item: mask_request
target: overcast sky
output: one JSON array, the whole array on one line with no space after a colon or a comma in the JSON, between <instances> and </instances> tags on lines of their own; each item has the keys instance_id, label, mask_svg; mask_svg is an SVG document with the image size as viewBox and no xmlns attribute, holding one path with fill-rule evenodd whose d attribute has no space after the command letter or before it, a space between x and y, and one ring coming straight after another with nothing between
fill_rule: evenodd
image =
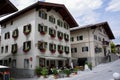
<instances>
[{"instance_id":1,"label":"overcast sky","mask_svg":"<svg viewBox=\"0 0 120 80\"><path fill-rule=\"evenodd\" d=\"M68 9L73 16L75 18L79 25L80 26L91 24L93 24L106 21L108 22L116 39L114 41L115 43L119 43L120 45L120 0L9 0L20 10L38 1L42 1L55 3L64 4Z\"/></svg>"}]
</instances>

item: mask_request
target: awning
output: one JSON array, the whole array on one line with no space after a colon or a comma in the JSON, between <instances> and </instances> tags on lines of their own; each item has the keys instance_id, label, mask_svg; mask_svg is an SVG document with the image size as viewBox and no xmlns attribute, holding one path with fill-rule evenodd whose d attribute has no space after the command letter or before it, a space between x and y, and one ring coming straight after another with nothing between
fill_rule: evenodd
<instances>
[{"instance_id":1,"label":"awning","mask_svg":"<svg viewBox=\"0 0 120 80\"><path fill-rule=\"evenodd\" d=\"M43 58L47 60L67 60L69 58L65 57L59 57L47 56L40 56L38 57Z\"/></svg>"},{"instance_id":2,"label":"awning","mask_svg":"<svg viewBox=\"0 0 120 80\"><path fill-rule=\"evenodd\" d=\"M0 64L0 69L3 68L9 68L9 67L1 65Z\"/></svg>"}]
</instances>

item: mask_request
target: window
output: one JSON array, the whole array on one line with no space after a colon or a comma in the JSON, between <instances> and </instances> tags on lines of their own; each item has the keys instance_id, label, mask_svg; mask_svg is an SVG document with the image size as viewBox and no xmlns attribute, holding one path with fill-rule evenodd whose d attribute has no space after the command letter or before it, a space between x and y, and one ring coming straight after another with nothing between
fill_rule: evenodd
<instances>
[{"instance_id":1,"label":"window","mask_svg":"<svg viewBox=\"0 0 120 80\"><path fill-rule=\"evenodd\" d=\"M83 36L77 36L77 41L82 40L83 40Z\"/></svg>"},{"instance_id":2,"label":"window","mask_svg":"<svg viewBox=\"0 0 120 80\"><path fill-rule=\"evenodd\" d=\"M88 52L88 47L82 47L82 52Z\"/></svg>"},{"instance_id":3,"label":"window","mask_svg":"<svg viewBox=\"0 0 120 80\"><path fill-rule=\"evenodd\" d=\"M65 22L64 23L64 27L65 29L69 29L69 25Z\"/></svg>"},{"instance_id":4,"label":"window","mask_svg":"<svg viewBox=\"0 0 120 80\"><path fill-rule=\"evenodd\" d=\"M8 60L4 60L4 66L8 66Z\"/></svg>"},{"instance_id":5,"label":"window","mask_svg":"<svg viewBox=\"0 0 120 80\"><path fill-rule=\"evenodd\" d=\"M49 46L49 50L53 53L55 53L56 49L56 44L52 43L50 43Z\"/></svg>"},{"instance_id":6,"label":"window","mask_svg":"<svg viewBox=\"0 0 120 80\"><path fill-rule=\"evenodd\" d=\"M47 42L42 41L38 41L38 50L39 48L41 52L45 52L47 48Z\"/></svg>"},{"instance_id":7,"label":"window","mask_svg":"<svg viewBox=\"0 0 120 80\"><path fill-rule=\"evenodd\" d=\"M6 32L8 33L5 33L5 39L9 39L10 37L10 32Z\"/></svg>"},{"instance_id":8,"label":"window","mask_svg":"<svg viewBox=\"0 0 120 80\"><path fill-rule=\"evenodd\" d=\"M41 17L43 19L47 19L47 14L44 10L40 10L39 13L39 17Z\"/></svg>"},{"instance_id":9,"label":"window","mask_svg":"<svg viewBox=\"0 0 120 80\"><path fill-rule=\"evenodd\" d=\"M97 36L95 35L94 34L94 39L97 40Z\"/></svg>"},{"instance_id":10,"label":"window","mask_svg":"<svg viewBox=\"0 0 120 80\"><path fill-rule=\"evenodd\" d=\"M61 28L63 25L63 24L62 20L58 19L57 22L57 26L58 24Z\"/></svg>"},{"instance_id":11,"label":"window","mask_svg":"<svg viewBox=\"0 0 120 80\"><path fill-rule=\"evenodd\" d=\"M3 60L0 60L0 65L3 65Z\"/></svg>"},{"instance_id":12,"label":"window","mask_svg":"<svg viewBox=\"0 0 120 80\"><path fill-rule=\"evenodd\" d=\"M98 37L99 41L101 41L101 39L102 38Z\"/></svg>"},{"instance_id":13,"label":"window","mask_svg":"<svg viewBox=\"0 0 120 80\"><path fill-rule=\"evenodd\" d=\"M43 34L46 34L47 30L47 26L46 26L43 24L38 24L38 30L41 34L45 35Z\"/></svg>"},{"instance_id":14,"label":"window","mask_svg":"<svg viewBox=\"0 0 120 80\"><path fill-rule=\"evenodd\" d=\"M69 41L69 35L65 33L64 32L64 37L65 41Z\"/></svg>"},{"instance_id":15,"label":"window","mask_svg":"<svg viewBox=\"0 0 120 80\"><path fill-rule=\"evenodd\" d=\"M4 51L4 47L1 47L1 53L5 52Z\"/></svg>"},{"instance_id":16,"label":"window","mask_svg":"<svg viewBox=\"0 0 120 80\"><path fill-rule=\"evenodd\" d=\"M59 31L58 32L58 37L61 41L63 38L63 33Z\"/></svg>"},{"instance_id":17,"label":"window","mask_svg":"<svg viewBox=\"0 0 120 80\"><path fill-rule=\"evenodd\" d=\"M16 59L13 59L12 62L12 67L15 68L16 68Z\"/></svg>"},{"instance_id":18,"label":"window","mask_svg":"<svg viewBox=\"0 0 120 80\"><path fill-rule=\"evenodd\" d=\"M58 45L58 51L61 55L63 52L63 46L62 45Z\"/></svg>"},{"instance_id":19,"label":"window","mask_svg":"<svg viewBox=\"0 0 120 80\"><path fill-rule=\"evenodd\" d=\"M5 53L9 52L8 51L8 46L5 46Z\"/></svg>"},{"instance_id":20,"label":"window","mask_svg":"<svg viewBox=\"0 0 120 80\"><path fill-rule=\"evenodd\" d=\"M74 41L74 37L71 37L71 41L73 42Z\"/></svg>"},{"instance_id":21,"label":"window","mask_svg":"<svg viewBox=\"0 0 120 80\"><path fill-rule=\"evenodd\" d=\"M19 33L18 29L15 29L12 34L12 37L15 39L18 37Z\"/></svg>"},{"instance_id":22,"label":"window","mask_svg":"<svg viewBox=\"0 0 120 80\"><path fill-rule=\"evenodd\" d=\"M96 47L95 48L95 53L101 53L102 52L102 48Z\"/></svg>"},{"instance_id":23,"label":"window","mask_svg":"<svg viewBox=\"0 0 120 80\"><path fill-rule=\"evenodd\" d=\"M23 43L23 50L24 52L28 52L31 48L31 41L27 41Z\"/></svg>"},{"instance_id":24,"label":"window","mask_svg":"<svg viewBox=\"0 0 120 80\"><path fill-rule=\"evenodd\" d=\"M13 21L11 21L11 25L13 25Z\"/></svg>"},{"instance_id":25,"label":"window","mask_svg":"<svg viewBox=\"0 0 120 80\"><path fill-rule=\"evenodd\" d=\"M17 52L18 47L17 44L12 44L12 46L11 53L16 54Z\"/></svg>"},{"instance_id":26,"label":"window","mask_svg":"<svg viewBox=\"0 0 120 80\"><path fill-rule=\"evenodd\" d=\"M24 67L25 69L29 69L29 59L24 59Z\"/></svg>"},{"instance_id":27,"label":"window","mask_svg":"<svg viewBox=\"0 0 120 80\"><path fill-rule=\"evenodd\" d=\"M31 32L31 24L28 24L24 26L23 31L24 34L27 35Z\"/></svg>"},{"instance_id":28,"label":"window","mask_svg":"<svg viewBox=\"0 0 120 80\"><path fill-rule=\"evenodd\" d=\"M49 20L51 23L55 23L55 19L53 15L51 15L50 17L49 15Z\"/></svg>"},{"instance_id":29,"label":"window","mask_svg":"<svg viewBox=\"0 0 120 80\"><path fill-rule=\"evenodd\" d=\"M56 30L51 28L49 28L49 33L52 38L54 38L56 35Z\"/></svg>"},{"instance_id":30,"label":"window","mask_svg":"<svg viewBox=\"0 0 120 80\"><path fill-rule=\"evenodd\" d=\"M65 53L68 54L69 52L69 48L70 47L66 46L64 48Z\"/></svg>"},{"instance_id":31,"label":"window","mask_svg":"<svg viewBox=\"0 0 120 80\"><path fill-rule=\"evenodd\" d=\"M77 53L77 48L71 48L71 53Z\"/></svg>"}]
</instances>

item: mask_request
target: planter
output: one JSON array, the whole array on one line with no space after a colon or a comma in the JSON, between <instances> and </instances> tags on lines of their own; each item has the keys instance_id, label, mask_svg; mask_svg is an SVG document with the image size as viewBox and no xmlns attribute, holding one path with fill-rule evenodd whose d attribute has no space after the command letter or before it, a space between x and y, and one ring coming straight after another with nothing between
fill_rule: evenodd
<instances>
[{"instance_id":1,"label":"planter","mask_svg":"<svg viewBox=\"0 0 120 80\"><path fill-rule=\"evenodd\" d=\"M55 53L57 51L55 50L51 50L51 53Z\"/></svg>"},{"instance_id":2,"label":"planter","mask_svg":"<svg viewBox=\"0 0 120 80\"><path fill-rule=\"evenodd\" d=\"M47 49L40 49L40 51L44 53L46 50Z\"/></svg>"},{"instance_id":3,"label":"planter","mask_svg":"<svg viewBox=\"0 0 120 80\"><path fill-rule=\"evenodd\" d=\"M45 35L47 33L44 31L39 32L43 35Z\"/></svg>"},{"instance_id":4,"label":"planter","mask_svg":"<svg viewBox=\"0 0 120 80\"><path fill-rule=\"evenodd\" d=\"M63 53L63 50L61 50L57 51L61 54Z\"/></svg>"},{"instance_id":5,"label":"planter","mask_svg":"<svg viewBox=\"0 0 120 80\"><path fill-rule=\"evenodd\" d=\"M54 74L54 78L57 79L58 78L58 74Z\"/></svg>"},{"instance_id":6,"label":"planter","mask_svg":"<svg viewBox=\"0 0 120 80\"><path fill-rule=\"evenodd\" d=\"M60 41L61 40L64 39L62 37L58 37Z\"/></svg>"},{"instance_id":7,"label":"planter","mask_svg":"<svg viewBox=\"0 0 120 80\"><path fill-rule=\"evenodd\" d=\"M51 38L55 38L55 34L50 34Z\"/></svg>"}]
</instances>

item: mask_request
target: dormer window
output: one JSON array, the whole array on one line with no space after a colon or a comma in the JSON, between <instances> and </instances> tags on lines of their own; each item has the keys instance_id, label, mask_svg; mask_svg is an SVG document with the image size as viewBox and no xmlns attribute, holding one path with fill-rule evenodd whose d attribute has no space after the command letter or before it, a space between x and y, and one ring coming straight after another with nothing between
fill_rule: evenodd
<instances>
[{"instance_id":1,"label":"dormer window","mask_svg":"<svg viewBox=\"0 0 120 80\"><path fill-rule=\"evenodd\" d=\"M23 50L24 52L28 52L31 48L31 41L27 41L23 43Z\"/></svg>"},{"instance_id":2,"label":"dormer window","mask_svg":"<svg viewBox=\"0 0 120 80\"><path fill-rule=\"evenodd\" d=\"M47 48L47 42L42 41L38 41L38 48L41 52L45 52Z\"/></svg>"},{"instance_id":3,"label":"dormer window","mask_svg":"<svg viewBox=\"0 0 120 80\"><path fill-rule=\"evenodd\" d=\"M69 35L65 33L64 32L64 37L65 41L69 41Z\"/></svg>"},{"instance_id":4,"label":"dormer window","mask_svg":"<svg viewBox=\"0 0 120 80\"><path fill-rule=\"evenodd\" d=\"M23 28L23 32L26 36L27 35L31 32L31 24L27 24L29 25L25 25Z\"/></svg>"},{"instance_id":5,"label":"dormer window","mask_svg":"<svg viewBox=\"0 0 120 80\"><path fill-rule=\"evenodd\" d=\"M49 33L52 38L54 38L56 35L56 30L52 28L49 28Z\"/></svg>"},{"instance_id":6,"label":"dormer window","mask_svg":"<svg viewBox=\"0 0 120 80\"><path fill-rule=\"evenodd\" d=\"M16 54L18 49L18 48L17 44L12 44L12 46L11 53Z\"/></svg>"},{"instance_id":7,"label":"dormer window","mask_svg":"<svg viewBox=\"0 0 120 80\"><path fill-rule=\"evenodd\" d=\"M43 35L45 35L47 32L47 26L46 26L42 24L38 24L38 31Z\"/></svg>"},{"instance_id":8,"label":"dormer window","mask_svg":"<svg viewBox=\"0 0 120 80\"><path fill-rule=\"evenodd\" d=\"M58 36L59 40L62 40L63 38L63 33L59 31L58 32Z\"/></svg>"},{"instance_id":9,"label":"dormer window","mask_svg":"<svg viewBox=\"0 0 120 80\"><path fill-rule=\"evenodd\" d=\"M47 19L47 13L43 10L39 10L39 17L41 17L43 19Z\"/></svg>"},{"instance_id":10,"label":"dormer window","mask_svg":"<svg viewBox=\"0 0 120 80\"><path fill-rule=\"evenodd\" d=\"M15 29L12 34L12 37L15 39L18 37L19 33L18 29Z\"/></svg>"},{"instance_id":11,"label":"dormer window","mask_svg":"<svg viewBox=\"0 0 120 80\"><path fill-rule=\"evenodd\" d=\"M62 45L58 45L58 51L61 55L63 52L63 46Z\"/></svg>"},{"instance_id":12,"label":"dormer window","mask_svg":"<svg viewBox=\"0 0 120 80\"><path fill-rule=\"evenodd\" d=\"M52 43L49 44L49 50L52 52L50 53L55 53L56 51L56 44Z\"/></svg>"},{"instance_id":13,"label":"dormer window","mask_svg":"<svg viewBox=\"0 0 120 80\"><path fill-rule=\"evenodd\" d=\"M52 14L50 17L49 15L49 20L51 23L55 23L55 18Z\"/></svg>"}]
</instances>

